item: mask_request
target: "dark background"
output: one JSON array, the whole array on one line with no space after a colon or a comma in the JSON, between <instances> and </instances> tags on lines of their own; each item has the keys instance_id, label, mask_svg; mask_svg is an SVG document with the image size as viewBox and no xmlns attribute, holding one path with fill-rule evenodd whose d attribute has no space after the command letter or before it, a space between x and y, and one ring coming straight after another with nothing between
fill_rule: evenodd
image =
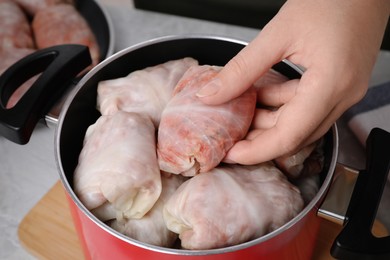
<instances>
[{"instance_id":1,"label":"dark background","mask_svg":"<svg viewBox=\"0 0 390 260\"><path fill-rule=\"evenodd\" d=\"M231 24L260 29L274 16L286 0L272 0L268 1L254 0L134 0L134 6L139 9L154 11L201 19ZM390 50L390 27L388 22L381 49Z\"/></svg>"}]
</instances>

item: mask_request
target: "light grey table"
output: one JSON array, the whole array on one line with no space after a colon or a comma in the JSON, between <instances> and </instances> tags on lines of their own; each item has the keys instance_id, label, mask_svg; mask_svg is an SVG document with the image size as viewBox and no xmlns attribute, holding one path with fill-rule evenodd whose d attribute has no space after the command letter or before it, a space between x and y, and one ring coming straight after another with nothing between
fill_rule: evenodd
<instances>
[{"instance_id":1,"label":"light grey table","mask_svg":"<svg viewBox=\"0 0 390 260\"><path fill-rule=\"evenodd\" d=\"M59 179L54 156L54 129L41 124L36 128L28 145L20 146L0 137L0 259L34 259L34 257L28 254L19 243L17 233L19 223L29 211L55 183ZM154 38L167 35L190 34L212 34L220 36L226 36L248 41L257 35L258 31L253 29L167 15L138 10L134 10L131 0L102 0L100 1L107 10L112 20L115 34L115 52L132 45ZM340 153L339 162L358 168L364 167L364 153L363 149L341 119L339 123L340 131ZM390 53L381 53L374 71L372 83L379 83L390 79L384 69L390 67ZM385 214L386 210L380 210L380 217L384 223L390 226L390 217ZM388 199L384 200L380 208L389 208ZM390 198L389 188L387 188L385 197Z\"/></svg>"}]
</instances>

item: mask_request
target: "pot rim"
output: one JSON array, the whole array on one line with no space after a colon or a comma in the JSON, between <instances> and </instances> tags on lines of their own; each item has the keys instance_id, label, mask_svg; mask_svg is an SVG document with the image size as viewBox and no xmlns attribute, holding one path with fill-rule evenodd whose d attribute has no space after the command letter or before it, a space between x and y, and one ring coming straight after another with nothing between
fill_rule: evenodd
<instances>
[{"instance_id":1,"label":"pot rim","mask_svg":"<svg viewBox=\"0 0 390 260\"><path fill-rule=\"evenodd\" d=\"M108 29L108 41L109 43L107 48L106 55L101 59L103 60L113 55L114 51L115 43L115 38L114 27L112 19L108 12L107 8L98 1L94 1L103 14L104 18L105 18Z\"/></svg>"},{"instance_id":2,"label":"pot rim","mask_svg":"<svg viewBox=\"0 0 390 260\"><path fill-rule=\"evenodd\" d=\"M89 79L109 63L126 54L140 48L161 42L168 41L192 39L212 39L247 45L248 43L244 41L228 37L200 34L202 35L191 34L187 35L172 35L160 37L145 41L126 48L114 54L97 65L82 78L68 96L61 111L55 131L55 158L58 169L60 173L60 179L68 195L76 205L87 217L101 228L110 234L129 244L149 250L162 253L178 255L202 255L223 254L244 249L266 241L277 236L290 228L300 221L315 207L319 205L324 197L332 181L337 162L339 146L339 140L336 122L332 125L331 130L333 135L332 158L330 158L330 163L328 172L319 190L312 200L305 207L299 214L279 228L267 234L260 237L240 244L222 248L202 250L175 249L152 245L130 238L108 226L92 214L83 204L78 198L68 181L66 177L61 163L60 148L60 141L61 131L66 113L76 95ZM304 70L299 66L287 60L282 60L299 73L303 74Z\"/></svg>"}]
</instances>

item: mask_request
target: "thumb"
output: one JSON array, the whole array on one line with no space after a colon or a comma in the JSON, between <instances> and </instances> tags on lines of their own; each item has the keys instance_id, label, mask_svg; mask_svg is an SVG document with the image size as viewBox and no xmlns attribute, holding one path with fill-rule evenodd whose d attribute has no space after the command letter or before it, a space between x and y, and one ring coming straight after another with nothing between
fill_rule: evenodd
<instances>
[{"instance_id":1,"label":"thumb","mask_svg":"<svg viewBox=\"0 0 390 260\"><path fill-rule=\"evenodd\" d=\"M269 37L263 37L261 33L225 65L215 78L199 90L197 94L196 94L204 103L212 105L221 104L241 95L244 92L259 78L275 64L282 59L281 48L278 49Z\"/></svg>"}]
</instances>

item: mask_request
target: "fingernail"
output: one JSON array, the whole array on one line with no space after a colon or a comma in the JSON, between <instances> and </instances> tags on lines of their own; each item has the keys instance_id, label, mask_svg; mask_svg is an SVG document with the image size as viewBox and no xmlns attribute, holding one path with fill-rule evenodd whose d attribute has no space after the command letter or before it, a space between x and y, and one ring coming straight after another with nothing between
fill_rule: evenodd
<instances>
[{"instance_id":1,"label":"fingernail","mask_svg":"<svg viewBox=\"0 0 390 260\"><path fill-rule=\"evenodd\" d=\"M197 97L203 97L215 95L219 90L221 88L221 84L219 79L214 79L201 88L196 94Z\"/></svg>"}]
</instances>

